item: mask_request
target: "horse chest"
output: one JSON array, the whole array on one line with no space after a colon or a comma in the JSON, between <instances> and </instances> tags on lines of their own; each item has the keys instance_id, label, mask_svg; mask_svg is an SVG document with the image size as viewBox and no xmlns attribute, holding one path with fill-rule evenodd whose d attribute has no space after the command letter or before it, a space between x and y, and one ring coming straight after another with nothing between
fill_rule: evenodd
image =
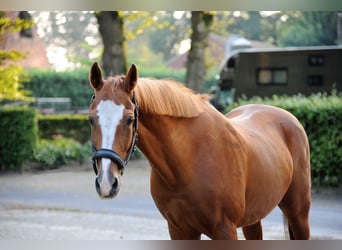
<instances>
[{"instance_id":1,"label":"horse chest","mask_svg":"<svg viewBox=\"0 0 342 250\"><path fill-rule=\"evenodd\" d=\"M153 195L154 200L160 212L167 221L169 225L172 225L172 227L176 228L181 232L187 228L198 228L196 229L204 228L208 224L205 213L198 207L198 202L191 202L191 196L183 193L159 192L161 193Z\"/></svg>"}]
</instances>

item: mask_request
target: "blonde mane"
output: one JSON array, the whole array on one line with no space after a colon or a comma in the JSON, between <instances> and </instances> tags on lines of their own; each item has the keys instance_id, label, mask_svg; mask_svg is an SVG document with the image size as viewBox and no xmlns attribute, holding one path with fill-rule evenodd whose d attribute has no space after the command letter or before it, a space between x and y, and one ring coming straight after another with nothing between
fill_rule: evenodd
<instances>
[{"instance_id":1,"label":"blonde mane","mask_svg":"<svg viewBox=\"0 0 342 250\"><path fill-rule=\"evenodd\" d=\"M137 101L142 110L152 115L165 115L173 117L182 117L187 118L196 117L203 111L205 103L209 98L205 95L197 95L193 93L193 91L179 83L171 80L160 80L148 78L139 78L136 91L137 95Z\"/></svg>"}]
</instances>

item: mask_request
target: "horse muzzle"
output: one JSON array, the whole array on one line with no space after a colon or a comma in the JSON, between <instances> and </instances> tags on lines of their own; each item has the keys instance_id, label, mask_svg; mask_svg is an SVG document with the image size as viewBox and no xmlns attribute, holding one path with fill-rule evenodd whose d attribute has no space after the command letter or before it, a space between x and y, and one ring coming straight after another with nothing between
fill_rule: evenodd
<instances>
[{"instance_id":1,"label":"horse muzzle","mask_svg":"<svg viewBox=\"0 0 342 250\"><path fill-rule=\"evenodd\" d=\"M105 172L101 171L99 175L96 177L95 182L96 191L101 198L114 198L119 192L121 185L121 181L120 176L116 176L114 175L109 171Z\"/></svg>"}]
</instances>

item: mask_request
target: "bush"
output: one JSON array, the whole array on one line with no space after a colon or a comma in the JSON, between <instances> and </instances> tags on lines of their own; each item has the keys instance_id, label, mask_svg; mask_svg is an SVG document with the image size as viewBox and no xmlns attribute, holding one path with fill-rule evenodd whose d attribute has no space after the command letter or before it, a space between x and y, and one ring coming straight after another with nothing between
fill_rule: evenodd
<instances>
[{"instance_id":1,"label":"bush","mask_svg":"<svg viewBox=\"0 0 342 250\"><path fill-rule=\"evenodd\" d=\"M159 67L149 68L139 67L139 65L138 64L139 77L149 77L159 79L171 79L184 83L185 81L185 69L177 70L165 67Z\"/></svg>"},{"instance_id":2,"label":"bush","mask_svg":"<svg viewBox=\"0 0 342 250\"><path fill-rule=\"evenodd\" d=\"M0 166L1 171L11 170L18 171L22 171L22 163L26 160L30 160L37 145L37 125L36 110L29 108L0 108L0 132L1 136L0 145L0 153L1 157Z\"/></svg>"},{"instance_id":3,"label":"bush","mask_svg":"<svg viewBox=\"0 0 342 250\"><path fill-rule=\"evenodd\" d=\"M38 168L50 169L59 167L60 166L68 164L71 161L77 161L82 164L85 158L90 157L90 143L82 144L70 138L65 138L59 137L61 138L56 138L52 140L40 139L38 145L36 152L35 150L34 157L35 161L39 164Z\"/></svg>"},{"instance_id":4,"label":"bush","mask_svg":"<svg viewBox=\"0 0 342 250\"><path fill-rule=\"evenodd\" d=\"M239 105L251 103L262 103L277 106L287 110L297 117L302 124L308 136L310 145L311 157L311 171L313 184L317 186L323 185L334 186L338 186L342 184L342 110L342 94L333 92L332 95L322 94L314 94L309 97L297 96L290 97L282 96L284 97L274 96L271 98L254 98L250 100L246 100L240 99L237 104L230 106L227 111Z\"/></svg>"},{"instance_id":5,"label":"bush","mask_svg":"<svg viewBox=\"0 0 342 250\"><path fill-rule=\"evenodd\" d=\"M63 135L61 136L68 138L72 138L77 141L84 143L90 140L90 127L87 120L87 115L83 115L77 114L78 115L65 114L62 115L39 115L38 118L39 134L40 138L47 139L51 139L57 136Z\"/></svg>"},{"instance_id":6,"label":"bush","mask_svg":"<svg viewBox=\"0 0 342 250\"><path fill-rule=\"evenodd\" d=\"M89 84L88 75L89 77L89 71L82 69L75 70L73 71L57 72L53 70L46 70L36 69L28 71L30 80L23 84L25 88L31 91L32 95L35 97L71 97L71 107L74 109L86 108L89 106L90 98L93 92Z\"/></svg>"}]
</instances>

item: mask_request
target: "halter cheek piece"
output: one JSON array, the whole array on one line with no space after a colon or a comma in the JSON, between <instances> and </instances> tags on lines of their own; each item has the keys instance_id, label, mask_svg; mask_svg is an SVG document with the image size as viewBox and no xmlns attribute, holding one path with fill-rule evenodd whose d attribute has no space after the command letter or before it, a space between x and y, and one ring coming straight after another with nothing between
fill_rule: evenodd
<instances>
[{"instance_id":1,"label":"halter cheek piece","mask_svg":"<svg viewBox=\"0 0 342 250\"><path fill-rule=\"evenodd\" d=\"M132 141L127 157L123 160L118 153L109 149L102 148L97 150L94 145L92 141L91 143L92 149L92 162L94 171L97 176L98 172L97 160L101 158L105 158L109 159L115 163L116 163L121 173L121 175L123 175L123 171L124 169L131 157L133 152L136 150L136 145L138 138L138 123L139 107L136 101L135 93L133 91L133 94L132 101L135 107L134 112L133 130ZM93 101L96 95L92 95L91 101Z\"/></svg>"}]
</instances>

